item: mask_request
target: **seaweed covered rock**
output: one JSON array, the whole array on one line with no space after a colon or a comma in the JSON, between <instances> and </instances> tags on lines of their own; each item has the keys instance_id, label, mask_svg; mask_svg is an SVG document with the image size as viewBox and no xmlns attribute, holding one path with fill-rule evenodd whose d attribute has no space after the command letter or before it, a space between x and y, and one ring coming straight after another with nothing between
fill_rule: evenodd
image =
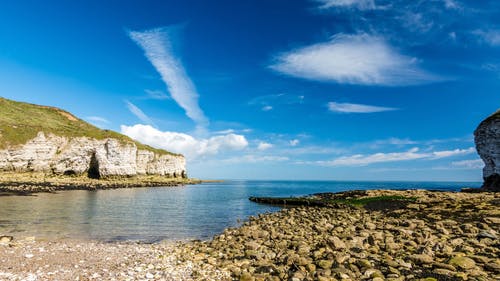
<instances>
[{"instance_id":1,"label":"seaweed covered rock","mask_svg":"<svg viewBox=\"0 0 500 281\"><path fill-rule=\"evenodd\" d=\"M483 176L484 182L482 188L491 191L500 191L500 109L498 111L481 122L477 129L474 132L476 148L485 165L483 172Z\"/></svg>"}]
</instances>

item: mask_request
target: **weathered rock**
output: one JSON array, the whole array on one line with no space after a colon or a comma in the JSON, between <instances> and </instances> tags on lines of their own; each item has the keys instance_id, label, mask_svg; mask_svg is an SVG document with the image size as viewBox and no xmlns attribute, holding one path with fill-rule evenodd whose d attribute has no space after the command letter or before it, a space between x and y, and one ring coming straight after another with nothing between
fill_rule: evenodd
<instances>
[{"instance_id":1,"label":"weathered rock","mask_svg":"<svg viewBox=\"0 0 500 281\"><path fill-rule=\"evenodd\" d=\"M0 150L0 171L31 172L47 172L57 174L78 175L87 173L89 177L128 176L150 174L166 176L184 177L186 175L185 158L181 155L166 154L160 155L152 151L138 149L134 142L124 143L112 138L100 140L84 137L68 138L39 132L37 136L23 145Z\"/></svg>"},{"instance_id":2,"label":"weathered rock","mask_svg":"<svg viewBox=\"0 0 500 281\"><path fill-rule=\"evenodd\" d=\"M500 191L500 110L495 113L480 123L480 124L474 133L476 148L485 165L483 169L483 177L484 181L482 189L496 191Z\"/></svg>"},{"instance_id":3,"label":"weathered rock","mask_svg":"<svg viewBox=\"0 0 500 281\"><path fill-rule=\"evenodd\" d=\"M0 236L0 244L7 244L13 240L13 236Z\"/></svg>"},{"instance_id":4,"label":"weathered rock","mask_svg":"<svg viewBox=\"0 0 500 281\"><path fill-rule=\"evenodd\" d=\"M416 263L421 264L429 264L433 262L433 258L431 256L424 254L415 254L410 256L410 259Z\"/></svg>"},{"instance_id":5,"label":"weathered rock","mask_svg":"<svg viewBox=\"0 0 500 281\"><path fill-rule=\"evenodd\" d=\"M473 268L475 265L475 261L467 257L459 256L458 256L451 259L450 258L449 264L459 268L465 269L465 270Z\"/></svg>"}]
</instances>

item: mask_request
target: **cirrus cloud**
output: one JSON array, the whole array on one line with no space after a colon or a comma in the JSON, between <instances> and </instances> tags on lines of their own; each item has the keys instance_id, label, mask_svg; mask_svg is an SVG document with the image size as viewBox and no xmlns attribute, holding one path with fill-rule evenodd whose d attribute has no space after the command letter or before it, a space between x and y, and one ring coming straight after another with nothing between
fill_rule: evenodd
<instances>
[{"instance_id":1,"label":"cirrus cloud","mask_svg":"<svg viewBox=\"0 0 500 281\"><path fill-rule=\"evenodd\" d=\"M330 102L329 101L328 106L329 111L341 113L373 113L398 110L397 108L386 107L367 105L362 104L344 103Z\"/></svg>"},{"instance_id":2,"label":"cirrus cloud","mask_svg":"<svg viewBox=\"0 0 500 281\"><path fill-rule=\"evenodd\" d=\"M376 8L375 1L373 0L317 0L315 1L320 3L319 9L341 8L354 8L352 7L362 10L367 10L374 9Z\"/></svg>"},{"instance_id":3,"label":"cirrus cloud","mask_svg":"<svg viewBox=\"0 0 500 281\"><path fill-rule=\"evenodd\" d=\"M200 127L204 127L208 126L209 121L202 110L199 106L198 101L199 96L193 83L187 74L180 59L174 55L172 48L172 43L170 37L170 27L147 30L142 32L134 31L128 33L130 38L142 48L146 57L155 68L166 85L173 100L181 107L185 110L187 116L195 122Z\"/></svg>"}]
</instances>

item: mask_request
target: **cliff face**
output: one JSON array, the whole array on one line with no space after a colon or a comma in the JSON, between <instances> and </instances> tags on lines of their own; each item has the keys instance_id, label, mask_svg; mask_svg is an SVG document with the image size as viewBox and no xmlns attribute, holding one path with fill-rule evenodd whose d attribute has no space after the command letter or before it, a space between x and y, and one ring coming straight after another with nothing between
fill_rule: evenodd
<instances>
[{"instance_id":1,"label":"cliff face","mask_svg":"<svg viewBox=\"0 0 500 281\"><path fill-rule=\"evenodd\" d=\"M500 110L480 123L480 124L474 133L476 147L479 154L485 164L483 171L483 177L484 181L483 188L487 190L500 191Z\"/></svg>"},{"instance_id":2,"label":"cliff face","mask_svg":"<svg viewBox=\"0 0 500 281\"><path fill-rule=\"evenodd\" d=\"M92 178L115 176L129 176L149 174L176 177L186 177L185 159L182 155L166 154L161 155L149 150L138 149L134 142L125 142L112 138L108 138L100 140L86 137L65 137L39 132L36 137L23 145L19 145L0 150L0 171L37 172L48 172L56 174L77 175L86 174Z\"/></svg>"}]
</instances>

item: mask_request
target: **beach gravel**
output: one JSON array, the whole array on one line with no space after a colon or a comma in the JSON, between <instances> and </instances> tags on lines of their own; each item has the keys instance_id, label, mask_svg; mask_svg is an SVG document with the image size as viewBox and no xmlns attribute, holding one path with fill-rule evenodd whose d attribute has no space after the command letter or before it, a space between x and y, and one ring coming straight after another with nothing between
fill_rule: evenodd
<instances>
[{"instance_id":1,"label":"beach gravel","mask_svg":"<svg viewBox=\"0 0 500 281\"><path fill-rule=\"evenodd\" d=\"M500 224L500 193L464 193L411 190L407 191L367 191L363 196L371 197L384 196L401 196L415 199L407 204L389 201L356 206L337 204L327 207L305 207L287 208L275 213L263 214L251 218L239 227L229 228L209 241L171 242L145 244L119 242L109 243L86 241L46 241L34 239L22 240L15 238L0 245L0 280L278 280L401 280L500 280Z\"/></svg>"}]
</instances>

